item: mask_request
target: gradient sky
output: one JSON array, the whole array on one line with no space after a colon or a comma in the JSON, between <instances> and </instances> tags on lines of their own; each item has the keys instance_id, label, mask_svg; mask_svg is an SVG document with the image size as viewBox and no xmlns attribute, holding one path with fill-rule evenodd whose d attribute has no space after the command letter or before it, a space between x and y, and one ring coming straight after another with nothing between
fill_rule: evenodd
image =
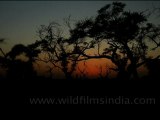
<instances>
[{"instance_id":1,"label":"gradient sky","mask_svg":"<svg viewBox=\"0 0 160 120\"><path fill-rule=\"evenodd\" d=\"M46 26L49 22L56 21L62 24L64 18L68 17L70 14L73 20L75 20L83 19L84 18L94 16L96 15L96 11L105 5L106 4L114 2L112 1L0 1L0 38L6 38L6 39L5 43L1 44L0 47L5 51L9 51L13 45L21 43L26 45L32 43L39 38L36 36L36 31L40 25L45 24ZM158 7L160 8L160 1L124 1L125 4L126 2L126 9L133 11L142 11L148 9L153 8L153 6ZM154 16L150 19L154 24L159 24L160 18ZM94 68L90 68L88 69L92 69Z\"/></svg>"},{"instance_id":2,"label":"gradient sky","mask_svg":"<svg viewBox=\"0 0 160 120\"><path fill-rule=\"evenodd\" d=\"M43 24L47 24L52 21L57 21L61 23L63 22L63 18L67 18L70 14L74 20L78 20L83 18L92 16L96 15L96 11L100 8L106 4L113 2L114 1L0 1L0 37L6 38L6 42L0 46L7 51L14 45L20 43L24 44L28 44L31 43L37 39L36 31L39 26ZM127 4L126 8L132 10L144 10L152 7L153 5L157 7L159 6L160 8L160 1L123 1ZM152 21L157 22L160 20L160 19L158 19L152 18Z\"/></svg>"}]
</instances>

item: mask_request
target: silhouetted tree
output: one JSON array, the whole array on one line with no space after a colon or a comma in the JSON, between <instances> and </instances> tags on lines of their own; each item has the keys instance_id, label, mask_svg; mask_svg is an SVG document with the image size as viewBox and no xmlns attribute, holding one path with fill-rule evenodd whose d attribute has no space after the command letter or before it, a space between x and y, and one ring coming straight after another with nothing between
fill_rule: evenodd
<instances>
[{"instance_id":1,"label":"silhouetted tree","mask_svg":"<svg viewBox=\"0 0 160 120\"><path fill-rule=\"evenodd\" d=\"M19 80L23 79L27 80L35 78L36 74L35 70L34 72L33 62L35 62L34 57L38 57L37 56L40 51L33 48L33 45L25 46L21 44L18 44L14 46L11 50L11 51L4 55L4 56L1 60L2 66L5 68L7 68L7 78L11 79L15 79ZM17 59L17 57L20 55L22 55L23 58L25 56L29 59L25 61L21 59Z\"/></svg>"},{"instance_id":2,"label":"silhouetted tree","mask_svg":"<svg viewBox=\"0 0 160 120\"><path fill-rule=\"evenodd\" d=\"M103 50L105 51L101 54L96 55L98 56L91 56L83 53L83 56L89 58L87 59L96 58L106 58L112 60L112 61L116 66L117 64L117 69L116 69L119 73L118 77L121 79L138 79L138 77L137 68L141 66L147 62L145 61L148 61L147 51L149 50L149 46L147 44L148 41L153 42L156 44L155 50L160 44L159 39L160 31L160 27L147 22L147 18L149 18L143 13L145 12L134 12L126 11L124 10L125 6L126 5L120 2L113 2L112 4L108 4L101 8L98 12L97 16L87 19L79 21L76 25L74 29L69 32L71 32L71 36L70 40L73 42L78 41L82 39L87 37L89 38L93 38L93 42L98 43L103 41L107 43L109 45Z\"/></svg>"},{"instance_id":3,"label":"silhouetted tree","mask_svg":"<svg viewBox=\"0 0 160 120\"><path fill-rule=\"evenodd\" d=\"M1 47L0 46L0 51L2 54L4 58L5 54ZM0 38L0 44L4 42L5 39L4 38ZM1 56L0 55L0 57L1 57Z\"/></svg>"},{"instance_id":4,"label":"silhouetted tree","mask_svg":"<svg viewBox=\"0 0 160 120\"><path fill-rule=\"evenodd\" d=\"M72 77L72 75L76 68L78 61L78 60L81 55L77 52L76 51L75 46L77 45L69 44L69 40L67 38L63 37L61 32L62 32L59 27L59 24L53 22L48 25L49 26L42 25L38 31L38 34L40 38L40 40L37 40L36 43L40 45L39 46L42 52L47 55L47 59L39 58L39 60L48 63L52 63L53 66L59 68L65 75L67 79L71 79Z\"/></svg>"},{"instance_id":5,"label":"silhouetted tree","mask_svg":"<svg viewBox=\"0 0 160 120\"><path fill-rule=\"evenodd\" d=\"M1 47L0 48L0 54L1 52L0 57L0 69L3 69L3 65L5 58L6 54L5 56L5 53ZM5 38L4 40L4 38L0 38L0 44L4 43ZM2 77L3 76L0 76L0 80Z\"/></svg>"},{"instance_id":6,"label":"silhouetted tree","mask_svg":"<svg viewBox=\"0 0 160 120\"><path fill-rule=\"evenodd\" d=\"M97 15L94 17L84 19L77 22L76 23L74 28L71 27L69 21L65 21L69 29L69 37L63 36L63 31L58 23L53 22L48 25L41 25L38 31L39 40L34 43L27 46L20 44L14 46L9 53L5 54L3 50L0 47L0 52L3 54L0 57L0 64L8 69L7 73L9 77L16 78L33 78L36 74L33 67L33 63L38 60L46 63L50 63L54 66L49 68L50 74L54 68L59 68L65 75L67 79L71 79L73 73L76 69L79 69L81 74L84 75L84 70L80 70L79 67L77 68L78 62L83 61L90 59L99 59L103 58L111 60L117 67L115 68L108 68L118 72L118 78L124 80L134 79L138 79L137 68L147 63L149 69L152 69L150 64L152 64L154 60L159 60L160 55L152 56L152 60L148 54L149 50L153 51L160 47L160 26L152 24L148 22L149 14L145 12L133 12L125 10L125 4L120 2L113 2L112 4L108 4L103 7L97 11ZM27 57L27 62L16 58L20 55ZM94 49L97 53L92 55L87 51ZM45 54L45 57L40 57L39 54ZM154 44L153 48L151 48L150 43ZM4 41L4 39L0 39L0 43ZM101 72L102 68L100 68L100 74L102 78ZM102 48L101 44L104 44Z\"/></svg>"},{"instance_id":7,"label":"silhouetted tree","mask_svg":"<svg viewBox=\"0 0 160 120\"><path fill-rule=\"evenodd\" d=\"M1 52L0 59L0 67L2 67L2 69L5 62L6 54L0 46L0 54ZM0 38L0 44L3 44L5 40L4 38Z\"/></svg>"}]
</instances>

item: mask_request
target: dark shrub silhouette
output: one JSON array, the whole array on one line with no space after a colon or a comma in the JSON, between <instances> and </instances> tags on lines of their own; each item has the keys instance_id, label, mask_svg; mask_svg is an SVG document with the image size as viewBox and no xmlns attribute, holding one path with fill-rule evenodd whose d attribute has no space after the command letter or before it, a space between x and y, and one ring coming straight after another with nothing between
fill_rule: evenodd
<instances>
[{"instance_id":1,"label":"dark shrub silhouette","mask_svg":"<svg viewBox=\"0 0 160 120\"><path fill-rule=\"evenodd\" d=\"M22 80L27 80L32 79L36 77L36 73L33 67L34 57L36 57L40 51L36 50L32 50L31 48L31 44L28 48L28 46L21 45L23 44L20 44L16 45L12 48L10 52L6 54L4 58L2 60L3 66L7 68L7 78L12 79L20 80L24 79ZM16 57L23 54L24 52L24 56L25 56L29 59L26 61L20 59L16 59Z\"/></svg>"}]
</instances>

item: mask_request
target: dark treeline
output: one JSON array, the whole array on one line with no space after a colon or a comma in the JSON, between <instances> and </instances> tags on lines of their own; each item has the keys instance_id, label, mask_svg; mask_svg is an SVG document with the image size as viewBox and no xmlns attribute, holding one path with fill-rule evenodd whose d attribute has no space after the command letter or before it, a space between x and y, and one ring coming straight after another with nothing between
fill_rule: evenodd
<instances>
[{"instance_id":1,"label":"dark treeline","mask_svg":"<svg viewBox=\"0 0 160 120\"><path fill-rule=\"evenodd\" d=\"M80 75L73 78L73 74L78 68L78 62L84 62L90 59L100 59L102 58L111 60L116 67L115 68L111 68L108 70L117 72L118 74L116 79L121 80L137 80L143 78L139 78L137 69L145 65L148 68L149 72L145 79L159 79L158 71L160 70L160 54L158 55L149 56L148 52L152 51L156 51L160 46L160 26L155 25L148 20L150 16L147 12L125 11L125 4L120 2L113 2L112 4L108 4L98 10L96 17L87 18L79 21L75 23L72 29L71 24L70 18L65 21L68 28L69 33L69 37L64 37L58 23L53 22L48 25L41 25L37 32L40 40L37 40L33 43L27 46L20 44L15 45L10 51L11 52L5 53L1 48L0 64L1 68L6 70L6 79L15 79L22 80L35 79L39 78L33 66L38 60L47 64L51 64L52 66L49 71L52 75L52 70L56 69L60 69L64 74L67 79L84 79L85 77L84 70L80 71ZM87 50L95 49L98 53L94 55L87 54ZM16 59L21 55L25 56L27 60ZM40 54L44 54L48 57L44 58L40 57ZM103 79L110 79L107 74ZM103 49L101 46L104 42L106 45ZM153 49L149 44L154 44ZM4 41L4 39L0 39L0 43ZM52 76L48 79L54 79Z\"/></svg>"}]
</instances>

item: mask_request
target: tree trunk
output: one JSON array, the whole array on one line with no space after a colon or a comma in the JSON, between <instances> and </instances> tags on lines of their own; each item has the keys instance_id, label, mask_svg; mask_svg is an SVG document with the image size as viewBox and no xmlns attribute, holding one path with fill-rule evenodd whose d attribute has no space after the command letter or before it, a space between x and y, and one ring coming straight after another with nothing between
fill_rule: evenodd
<instances>
[{"instance_id":1,"label":"tree trunk","mask_svg":"<svg viewBox=\"0 0 160 120\"><path fill-rule=\"evenodd\" d=\"M136 65L136 64L131 63L128 67L128 71L129 79L132 80L138 80L139 79L137 70Z\"/></svg>"}]
</instances>

